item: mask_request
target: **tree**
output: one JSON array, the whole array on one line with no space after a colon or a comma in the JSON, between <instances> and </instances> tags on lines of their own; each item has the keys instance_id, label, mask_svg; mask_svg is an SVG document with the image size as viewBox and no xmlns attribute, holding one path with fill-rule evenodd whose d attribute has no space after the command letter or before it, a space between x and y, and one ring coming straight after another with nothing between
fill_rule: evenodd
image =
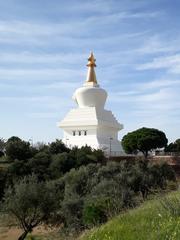
<instances>
[{"instance_id":1,"label":"tree","mask_svg":"<svg viewBox=\"0 0 180 240\"><path fill-rule=\"evenodd\" d=\"M30 144L29 142L24 141L17 137L13 136L14 137L9 138L6 144L6 153L8 157L12 160L18 159L19 160L25 160L31 157L32 155Z\"/></svg>"},{"instance_id":2,"label":"tree","mask_svg":"<svg viewBox=\"0 0 180 240\"><path fill-rule=\"evenodd\" d=\"M52 160L49 168L51 175L52 178L58 178L60 177L67 172L72 168L75 167L75 162L72 158L68 157L68 153L65 152L63 153L56 154L52 156Z\"/></svg>"},{"instance_id":3,"label":"tree","mask_svg":"<svg viewBox=\"0 0 180 240\"><path fill-rule=\"evenodd\" d=\"M32 158L28 160L27 165L27 169L28 167L30 171L37 176L39 180L48 180L50 177L49 166L51 162L51 155L49 153L45 152L39 152Z\"/></svg>"},{"instance_id":4,"label":"tree","mask_svg":"<svg viewBox=\"0 0 180 240\"><path fill-rule=\"evenodd\" d=\"M69 152L69 150L61 140L56 139L56 141L51 143L49 147L49 150L51 154L57 154L65 152Z\"/></svg>"},{"instance_id":5,"label":"tree","mask_svg":"<svg viewBox=\"0 0 180 240\"><path fill-rule=\"evenodd\" d=\"M165 152L177 152L175 153L180 152L180 139L177 139L174 143L170 143L165 149Z\"/></svg>"},{"instance_id":6,"label":"tree","mask_svg":"<svg viewBox=\"0 0 180 240\"><path fill-rule=\"evenodd\" d=\"M2 138L0 138L0 157L4 155L5 149L5 140Z\"/></svg>"},{"instance_id":7,"label":"tree","mask_svg":"<svg viewBox=\"0 0 180 240\"><path fill-rule=\"evenodd\" d=\"M177 146L177 152L180 152L180 139L177 139L175 142Z\"/></svg>"},{"instance_id":8,"label":"tree","mask_svg":"<svg viewBox=\"0 0 180 240\"><path fill-rule=\"evenodd\" d=\"M9 187L5 192L4 201L3 205L4 209L10 216L15 217L16 220L21 229L24 231L18 240L24 240L28 233L32 231L35 227L41 224L49 224L51 219L56 212L58 208L59 198L58 194L56 192L56 187L50 184L43 182L39 183L35 175L33 175L24 178L18 182L15 183L13 187Z\"/></svg>"},{"instance_id":9,"label":"tree","mask_svg":"<svg viewBox=\"0 0 180 240\"><path fill-rule=\"evenodd\" d=\"M129 133L123 137L122 141L122 145L126 153L137 153L138 151L142 152L145 157L146 159L149 151L154 149L166 147L168 141L166 137L165 133L157 129L151 128L146 128L144 127Z\"/></svg>"}]
</instances>

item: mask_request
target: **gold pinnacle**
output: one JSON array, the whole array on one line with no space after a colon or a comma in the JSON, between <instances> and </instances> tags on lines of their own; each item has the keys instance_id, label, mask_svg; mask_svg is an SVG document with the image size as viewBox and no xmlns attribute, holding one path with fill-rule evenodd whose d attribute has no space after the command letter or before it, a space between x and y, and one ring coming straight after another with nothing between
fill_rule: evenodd
<instances>
[{"instance_id":1,"label":"gold pinnacle","mask_svg":"<svg viewBox=\"0 0 180 240\"><path fill-rule=\"evenodd\" d=\"M97 60L95 59L93 54L92 51L88 59L88 65L87 63L88 69L88 70L86 82L89 84L89 83L95 85L97 85L97 83L95 71L94 67L96 67L95 61Z\"/></svg>"},{"instance_id":2,"label":"gold pinnacle","mask_svg":"<svg viewBox=\"0 0 180 240\"><path fill-rule=\"evenodd\" d=\"M96 63L95 65L96 59L94 57L93 52L91 52L89 58L88 57L88 62L87 66L90 67L96 67Z\"/></svg>"}]
</instances>

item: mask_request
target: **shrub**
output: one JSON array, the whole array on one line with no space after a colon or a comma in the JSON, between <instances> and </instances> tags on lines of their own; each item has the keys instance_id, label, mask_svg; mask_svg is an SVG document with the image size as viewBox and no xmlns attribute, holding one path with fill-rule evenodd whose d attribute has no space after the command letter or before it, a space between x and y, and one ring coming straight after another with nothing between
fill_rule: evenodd
<instances>
[{"instance_id":1,"label":"shrub","mask_svg":"<svg viewBox=\"0 0 180 240\"><path fill-rule=\"evenodd\" d=\"M22 177L31 173L30 169L29 168L27 163L23 161L16 159L15 161L14 159L14 163L13 161L8 168L8 177L9 181L11 177L13 179L15 180L15 178L17 178Z\"/></svg>"},{"instance_id":2,"label":"shrub","mask_svg":"<svg viewBox=\"0 0 180 240\"><path fill-rule=\"evenodd\" d=\"M52 161L49 167L51 174L52 178L57 178L61 176L75 166L75 161L70 158L69 158L68 154L64 152L65 153L57 154L52 156Z\"/></svg>"},{"instance_id":3,"label":"shrub","mask_svg":"<svg viewBox=\"0 0 180 240\"><path fill-rule=\"evenodd\" d=\"M62 204L62 210L64 218L64 221L65 227L72 231L79 231L83 229L82 215L83 205L83 199L82 199L77 196L75 196L69 199L65 199Z\"/></svg>"},{"instance_id":4,"label":"shrub","mask_svg":"<svg viewBox=\"0 0 180 240\"><path fill-rule=\"evenodd\" d=\"M33 173L38 176L39 180L46 180L50 179L50 175L49 166L52 160L51 159L51 155L49 153L43 152L39 152L32 158L28 161L27 166L30 170L31 173Z\"/></svg>"},{"instance_id":5,"label":"shrub","mask_svg":"<svg viewBox=\"0 0 180 240\"><path fill-rule=\"evenodd\" d=\"M50 153L53 154L57 154L61 153L68 152L70 151L61 140L56 139L56 141L51 143L50 142L49 149Z\"/></svg>"},{"instance_id":6,"label":"shrub","mask_svg":"<svg viewBox=\"0 0 180 240\"><path fill-rule=\"evenodd\" d=\"M5 211L11 216L15 218L20 228L24 230L23 234L17 240L21 240L25 239L26 235L33 230L33 228L43 223L48 224L51 218L56 212L58 208L58 201L55 189L51 183L50 188L47 183L39 183L35 175L23 178L22 180L15 183L13 187L8 188L5 193L3 206Z\"/></svg>"},{"instance_id":7,"label":"shrub","mask_svg":"<svg viewBox=\"0 0 180 240\"><path fill-rule=\"evenodd\" d=\"M32 157L32 151L31 153L30 143L22 140L20 138L16 137L10 137L6 143L5 151L6 149L6 155L12 160L16 159L21 160L25 160L31 157Z\"/></svg>"},{"instance_id":8,"label":"shrub","mask_svg":"<svg viewBox=\"0 0 180 240\"><path fill-rule=\"evenodd\" d=\"M93 201L92 202L88 202L84 205L83 212L83 221L86 226L95 226L99 224L101 224L107 221L106 208L106 204L105 199L93 199Z\"/></svg>"},{"instance_id":9,"label":"shrub","mask_svg":"<svg viewBox=\"0 0 180 240\"><path fill-rule=\"evenodd\" d=\"M90 193L93 187L96 183L96 173L98 166L94 165L90 165L88 166L83 166L76 170L77 169L73 169L68 173L64 177L66 185L65 192L65 197L69 198L70 197L76 195L80 197L83 197Z\"/></svg>"}]
</instances>

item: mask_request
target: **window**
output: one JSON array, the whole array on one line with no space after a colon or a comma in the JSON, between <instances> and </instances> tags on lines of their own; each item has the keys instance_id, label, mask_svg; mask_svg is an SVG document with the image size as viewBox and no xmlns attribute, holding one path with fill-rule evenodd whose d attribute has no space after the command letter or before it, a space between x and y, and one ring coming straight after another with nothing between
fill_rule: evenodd
<instances>
[{"instance_id":1,"label":"window","mask_svg":"<svg viewBox=\"0 0 180 240\"><path fill-rule=\"evenodd\" d=\"M86 137L87 133L87 130L84 130L84 134Z\"/></svg>"},{"instance_id":2,"label":"window","mask_svg":"<svg viewBox=\"0 0 180 240\"><path fill-rule=\"evenodd\" d=\"M75 130L74 132L73 130L73 136L77 135L76 134Z\"/></svg>"},{"instance_id":3,"label":"window","mask_svg":"<svg viewBox=\"0 0 180 240\"><path fill-rule=\"evenodd\" d=\"M81 131L79 131L79 136L81 136Z\"/></svg>"}]
</instances>

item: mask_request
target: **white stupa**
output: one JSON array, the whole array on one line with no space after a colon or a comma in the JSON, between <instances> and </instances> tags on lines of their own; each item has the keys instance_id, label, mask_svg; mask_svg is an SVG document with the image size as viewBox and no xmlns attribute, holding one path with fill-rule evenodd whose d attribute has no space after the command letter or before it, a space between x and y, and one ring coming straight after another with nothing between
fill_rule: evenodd
<instances>
[{"instance_id":1,"label":"white stupa","mask_svg":"<svg viewBox=\"0 0 180 240\"><path fill-rule=\"evenodd\" d=\"M78 146L79 147L87 145L95 149L101 149L108 155L121 155L124 153L121 144L118 140L118 131L122 129L123 125L118 122L114 116L111 111L103 109L105 104L107 96L107 92L98 85L94 68L96 67L95 60L92 52L88 60L88 69L87 78L85 82L82 87L78 88L73 95L73 100L77 103L77 107L70 110L63 120L57 125L63 129L64 134L63 141L68 147Z\"/></svg>"}]
</instances>

